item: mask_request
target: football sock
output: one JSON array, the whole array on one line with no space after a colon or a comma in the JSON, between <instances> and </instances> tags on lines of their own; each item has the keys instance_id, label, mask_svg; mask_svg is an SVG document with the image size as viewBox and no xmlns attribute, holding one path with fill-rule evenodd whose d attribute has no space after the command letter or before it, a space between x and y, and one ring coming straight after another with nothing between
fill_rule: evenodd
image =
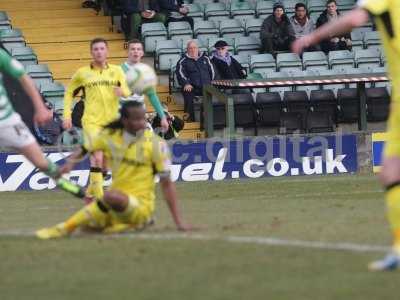
<instances>
[{"instance_id":1,"label":"football sock","mask_svg":"<svg viewBox=\"0 0 400 300\"><path fill-rule=\"evenodd\" d=\"M387 187L386 196L385 194L387 209L387 214L390 225L392 229L394 240L394 250L400 254L400 182L391 185Z\"/></svg>"},{"instance_id":2,"label":"football sock","mask_svg":"<svg viewBox=\"0 0 400 300\"><path fill-rule=\"evenodd\" d=\"M102 199L103 197L103 178L102 169L93 167L90 170L89 187L88 185L87 192L89 196L93 196L97 199Z\"/></svg>"},{"instance_id":3,"label":"football sock","mask_svg":"<svg viewBox=\"0 0 400 300\"><path fill-rule=\"evenodd\" d=\"M107 221L108 213L108 209L102 202L98 201L94 201L84 207L73 215L64 223L64 227L69 233L73 232L76 228L87 225L92 225L98 227L105 227Z\"/></svg>"}]
</instances>

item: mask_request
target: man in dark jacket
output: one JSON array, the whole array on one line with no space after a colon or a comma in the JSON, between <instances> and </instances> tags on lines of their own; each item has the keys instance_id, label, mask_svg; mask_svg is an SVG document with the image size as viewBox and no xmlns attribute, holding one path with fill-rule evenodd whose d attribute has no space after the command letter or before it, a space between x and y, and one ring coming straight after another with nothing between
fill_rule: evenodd
<instances>
[{"instance_id":1,"label":"man in dark jacket","mask_svg":"<svg viewBox=\"0 0 400 300\"><path fill-rule=\"evenodd\" d=\"M228 50L228 45L225 41L221 40L216 42L214 46L217 49L213 51L211 61L215 67L216 77L219 79L246 79L246 71L236 59L232 57Z\"/></svg>"},{"instance_id":2,"label":"man in dark jacket","mask_svg":"<svg viewBox=\"0 0 400 300\"><path fill-rule=\"evenodd\" d=\"M320 44L321 50L328 54L329 51L340 50L351 50L351 38L350 33L346 33L346 34L338 36L333 36L328 39L321 42ZM328 0L326 5L327 9L323 12L322 12L317 21L316 26L317 28L327 23L337 19L341 15L337 9L336 0Z\"/></svg>"},{"instance_id":3,"label":"man in dark jacket","mask_svg":"<svg viewBox=\"0 0 400 300\"><path fill-rule=\"evenodd\" d=\"M181 59L177 62L176 73L179 84L183 87L182 92L184 99L184 111L188 113L189 117L188 121L194 121L194 97L202 95L202 89L204 85L210 84L211 80L213 80L215 75L213 66L208 56L204 53L200 55L198 46L194 40L187 42L187 53L183 55Z\"/></svg>"},{"instance_id":4,"label":"man in dark jacket","mask_svg":"<svg viewBox=\"0 0 400 300\"><path fill-rule=\"evenodd\" d=\"M279 2L274 5L273 10L273 14L266 18L262 24L260 32L260 37L262 44L263 52L275 55L277 51L289 51L291 43L295 40L295 34L291 24L288 18L285 14L284 6Z\"/></svg>"},{"instance_id":5,"label":"man in dark jacket","mask_svg":"<svg viewBox=\"0 0 400 300\"><path fill-rule=\"evenodd\" d=\"M184 0L156 0L154 4L156 9L159 13L164 15L166 20L166 24L167 26L169 22L181 21L185 21L189 23L193 31L194 25L194 21L192 17L186 15L190 12L189 11L188 7L184 6L183 1Z\"/></svg>"},{"instance_id":6,"label":"man in dark jacket","mask_svg":"<svg viewBox=\"0 0 400 300\"><path fill-rule=\"evenodd\" d=\"M124 33L126 42L130 40L139 38L139 29L142 23L149 22L159 22L166 23L166 18L164 14L158 12L158 5L156 0L120 0L121 2L122 13L121 20L121 26ZM127 47L127 42L124 46Z\"/></svg>"}]
</instances>

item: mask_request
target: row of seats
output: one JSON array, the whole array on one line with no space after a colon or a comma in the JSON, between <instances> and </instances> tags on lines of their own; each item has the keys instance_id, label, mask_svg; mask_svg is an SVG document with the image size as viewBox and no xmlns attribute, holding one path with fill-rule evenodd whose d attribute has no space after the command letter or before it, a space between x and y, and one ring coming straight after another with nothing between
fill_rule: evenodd
<instances>
[{"instance_id":1,"label":"row of seats","mask_svg":"<svg viewBox=\"0 0 400 300\"><path fill-rule=\"evenodd\" d=\"M235 126L246 128L252 127L256 128L263 127L276 127L280 129L280 133L307 132L325 132L334 130L334 125L338 123L352 123L358 121L359 115L359 96L356 89L347 88L340 90L337 99L331 90L326 90L312 91L309 97L305 91L289 91L285 92L282 99L279 93L275 92L265 92L257 94L254 102L251 94L244 94L232 95L234 102L235 122ZM379 121L384 121L387 119L389 110L389 96L386 89L382 88L370 88L366 90L367 102L366 106L367 116L367 120L372 122ZM225 104L221 103L213 103L214 119L214 129L226 128L226 119Z\"/></svg>"}]
</instances>

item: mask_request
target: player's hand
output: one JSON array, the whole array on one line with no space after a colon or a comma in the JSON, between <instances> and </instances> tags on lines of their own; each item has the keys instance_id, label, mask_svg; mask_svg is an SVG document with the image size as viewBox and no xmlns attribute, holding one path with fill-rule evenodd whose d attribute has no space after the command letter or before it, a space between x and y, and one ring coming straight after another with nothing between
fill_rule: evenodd
<instances>
[{"instance_id":1,"label":"player's hand","mask_svg":"<svg viewBox=\"0 0 400 300\"><path fill-rule=\"evenodd\" d=\"M169 124L166 117L162 118L164 119L161 119L160 123L162 132L165 133L168 131L169 125Z\"/></svg>"},{"instance_id":2,"label":"player's hand","mask_svg":"<svg viewBox=\"0 0 400 300\"><path fill-rule=\"evenodd\" d=\"M43 125L47 123L52 120L53 116L53 112L45 107L43 105L43 107L35 111L34 118L34 122L38 124L39 125Z\"/></svg>"},{"instance_id":3,"label":"player's hand","mask_svg":"<svg viewBox=\"0 0 400 300\"><path fill-rule=\"evenodd\" d=\"M312 45L312 40L310 36L306 35L294 41L291 47L292 48L292 52L299 54L301 54L305 48L307 48Z\"/></svg>"},{"instance_id":4,"label":"player's hand","mask_svg":"<svg viewBox=\"0 0 400 300\"><path fill-rule=\"evenodd\" d=\"M72 127L72 120L70 119L64 119L63 121L63 125L62 125L64 130L70 130Z\"/></svg>"},{"instance_id":5,"label":"player's hand","mask_svg":"<svg viewBox=\"0 0 400 300\"><path fill-rule=\"evenodd\" d=\"M66 174L70 172L73 168L73 164L68 162L63 165L59 167L59 171L61 175L64 174Z\"/></svg>"},{"instance_id":6,"label":"player's hand","mask_svg":"<svg viewBox=\"0 0 400 300\"><path fill-rule=\"evenodd\" d=\"M191 92L193 90L193 86L190 84L186 84L183 88L184 91L187 92Z\"/></svg>"},{"instance_id":7,"label":"player's hand","mask_svg":"<svg viewBox=\"0 0 400 300\"><path fill-rule=\"evenodd\" d=\"M123 91L121 87L114 87L114 92L117 97L123 97Z\"/></svg>"}]
</instances>

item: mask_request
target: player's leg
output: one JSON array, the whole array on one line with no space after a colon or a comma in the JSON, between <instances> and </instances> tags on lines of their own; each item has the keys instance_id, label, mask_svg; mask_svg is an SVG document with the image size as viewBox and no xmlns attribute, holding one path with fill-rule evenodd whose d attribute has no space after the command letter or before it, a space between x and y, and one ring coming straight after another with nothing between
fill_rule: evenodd
<instances>
[{"instance_id":1,"label":"player's leg","mask_svg":"<svg viewBox=\"0 0 400 300\"><path fill-rule=\"evenodd\" d=\"M384 159L379 177L381 182L385 189L385 197L387 209L387 215L393 234L393 251L383 259L372 263L368 266L372 270L388 270L396 268L400 265L400 113L399 108L397 108L395 103L392 103L392 109L388 124L388 138L385 147Z\"/></svg>"}]
</instances>

